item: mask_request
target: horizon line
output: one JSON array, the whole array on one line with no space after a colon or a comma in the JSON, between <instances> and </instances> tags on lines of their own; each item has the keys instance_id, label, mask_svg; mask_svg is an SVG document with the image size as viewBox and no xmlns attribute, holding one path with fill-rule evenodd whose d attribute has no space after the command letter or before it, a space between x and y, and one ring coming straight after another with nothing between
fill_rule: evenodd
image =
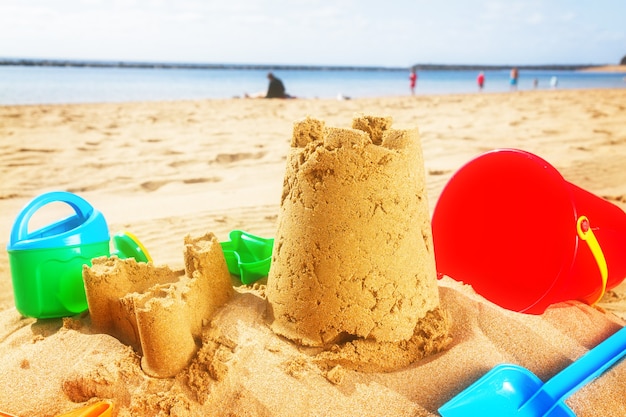
<instances>
[{"instance_id":1,"label":"horizon line","mask_svg":"<svg viewBox=\"0 0 626 417\"><path fill-rule=\"evenodd\" d=\"M495 70L515 68L522 69L577 70L586 68L601 67L611 64L510 64L505 65L495 64L450 64L418 63L404 67L397 66L335 65L281 64L246 64L224 63L197 63L149 61L101 60L64 59L50 58L0 58L0 66L24 66L87 67L137 68L186 69L221 69L266 70L353 70L404 71L414 68L418 70Z\"/></svg>"}]
</instances>

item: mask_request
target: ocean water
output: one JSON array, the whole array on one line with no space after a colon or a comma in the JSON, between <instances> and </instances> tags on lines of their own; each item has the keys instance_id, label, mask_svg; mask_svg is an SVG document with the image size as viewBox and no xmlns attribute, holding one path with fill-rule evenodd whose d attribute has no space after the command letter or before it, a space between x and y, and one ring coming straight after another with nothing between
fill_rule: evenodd
<instances>
[{"instance_id":1,"label":"ocean water","mask_svg":"<svg viewBox=\"0 0 626 417\"><path fill-rule=\"evenodd\" d=\"M0 66L0 105L140 101L244 97L245 93L253 94L267 89L266 70L238 69L190 69L97 67ZM275 75L283 80L289 94L304 98L331 98L344 97L354 98L410 95L408 71L388 70L274 70ZM558 77L558 89L611 88L626 88L625 74L595 73L565 71L521 70L518 90L533 90L533 79L538 81L537 89L549 89L551 76ZM427 70L418 72L416 95L478 92L476 84L477 71L462 70L456 71ZM507 70L485 71L485 92L504 92L510 89L508 81L509 74Z\"/></svg>"}]
</instances>

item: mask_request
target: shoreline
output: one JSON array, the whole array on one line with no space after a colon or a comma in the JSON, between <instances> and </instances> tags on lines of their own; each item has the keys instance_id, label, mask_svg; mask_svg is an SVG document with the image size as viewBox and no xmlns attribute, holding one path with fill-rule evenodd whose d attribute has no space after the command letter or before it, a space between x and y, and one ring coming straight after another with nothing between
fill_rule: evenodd
<instances>
[{"instance_id":1,"label":"shoreline","mask_svg":"<svg viewBox=\"0 0 626 417\"><path fill-rule=\"evenodd\" d=\"M241 101L254 103L267 102L327 102L331 103L338 102L359 102L375 100L431 100L436 98L457 97L465 97L469 98L480 96L486 97L493 96L505 96L519 94L544 94L587 92L618 92L624 90L626 86L622 88L609 87L605 88L592 87L588 88L543 88L512 91L484 91L416 94L415 96L403 95L393 95L350 98L346 99L309 97L296 97L289 99L270 99L272 100L239 97L239 96L224 98L195 98L142 100L78 102L46 103L0 104L0 108L51 106L86 106L109 105L161 105L179 103L216 102L237 102Z\"/></svg>"}]
</instances>

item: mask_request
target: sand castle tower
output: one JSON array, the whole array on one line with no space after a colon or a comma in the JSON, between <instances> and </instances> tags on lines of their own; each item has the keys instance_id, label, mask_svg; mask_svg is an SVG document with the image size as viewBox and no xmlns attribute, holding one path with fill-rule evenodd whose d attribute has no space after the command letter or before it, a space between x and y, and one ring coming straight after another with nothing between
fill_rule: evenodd
<instances>
[{"instance_id":1,"label":"sand castle tower","mask_svg":"<svg viewBox=\"0 0 626 417\"><path fill-rule=\"evenodd\" d=\"M321 346L359 338L383 342L396 342L411 339L420 319L439 306L439 300L422 154L417 130L391 130L391 118L362 116L354 118L351 129L326 127L324 122L309 118L295 124L285 177L272 263L267 288L271 326L275 332L307 346Z\"/></svg>"}]
</instances>

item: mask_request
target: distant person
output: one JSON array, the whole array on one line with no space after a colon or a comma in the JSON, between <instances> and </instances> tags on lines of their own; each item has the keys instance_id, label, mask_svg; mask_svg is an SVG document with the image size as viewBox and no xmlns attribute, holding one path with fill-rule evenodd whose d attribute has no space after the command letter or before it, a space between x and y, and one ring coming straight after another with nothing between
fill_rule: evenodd
<instances>
[{"instance_id":1,"label":"distant person","mask_svg":"<svg viewBox=\"0 0 626 417\"><path fill-rule=\"evenodd\" d=\"M285 89L283 82L279 78L275 77L273 73L269 72L267 76L269 83L268 89L265 98L287 98L288 96Z\"/></svg>"},{"instance_id":2,"label":"distant person","mask_svg":"<svg viewBox=\"0 0 626 417\"><path fill-rule=\"evenodd\" d=\"M533 81L533 88L536 89L538 88L538 84L539 82L538 78L534 78Z\"/></svg>"},{"instance_id":3,"label":"distant person","mask_svg":"<svg viewBox=\"0 0 626 417\"><path fill-rule=\"evenodd\" d=\"M415 68L412 68L409 76L411 93L413 95L415 95L415 91L417 79L417 74Z\"/></svg>"},{"instance_id":4,"label":"distant person","mask_svg":"<svg viewBox=\"0 0 626 417\"><path fill-rule=\"evenodd\" d=\"M513 90L517 90L518 80L519 75L518 70L518 69L514 67L514 68L511 69L510 76L510 89Z\"/></svg>"},{"instance_id":5,"label":"distant person","mask_svg":"<svg viewBox=\"0 0 626 417\"><path fill-rule=\"evenodd\" d=\"M558 86L558 77L554 76L552 76L550 81L550 85L552 89L556 89Z\"/></svg>"},{"instance_id":6,"label":"distant person","mask_svg":"<svg viewBox=\"0 0 626 417\"><path fill-rule=\"evenodd\" d=\"M480 92L481 91L482 91L484 87L485 77L485 76L484 72L481 71L478 75L476 81L477 79L477 84Z\"/></svg>"},{"instance_id":7,"label":"distant person","mask_svg":"<svg viewBox=\"0 0 626 417\"><path fill-rule=\"evenodd\" d=\"M255 93L249 94L244 92L244 98L294 98L287 94L284 85L280 79L275 76L272 72L268 72L267 77L269 81L269 85L267 91L263 91Z\"/></svg>"}]
</instances>

